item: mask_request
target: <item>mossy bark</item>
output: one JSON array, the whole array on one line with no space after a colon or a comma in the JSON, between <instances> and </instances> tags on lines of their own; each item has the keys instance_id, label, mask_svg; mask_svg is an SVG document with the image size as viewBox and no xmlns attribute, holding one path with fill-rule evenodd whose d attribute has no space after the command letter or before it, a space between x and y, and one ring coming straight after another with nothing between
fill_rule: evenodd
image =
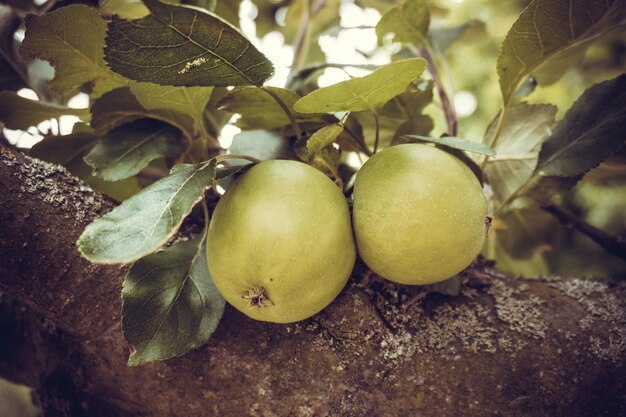
<instances>
[{"instance_id":1,"label":"mossy bark","mask_svg":"<svg viewBox=\"0 0 626 417\"><path fill-rule=\"evenodd\" d=\"M389 284L358 264L346 289L325 311L299 324L279 325L252 321L230 307L208 344L181 357L130 369L126 364L129 350L122 337L120 322L120 289L126 267L93 265L79 256L73 243L87 223L114 206L61 168L30 159L0 147L0 376L35 387L47 416L280 416L626 416L626 285L576 279L536 279L503 277L489 263L476 263L462 274L460 296L446 296L419 288Z\"/></svg>"}]
</instances>

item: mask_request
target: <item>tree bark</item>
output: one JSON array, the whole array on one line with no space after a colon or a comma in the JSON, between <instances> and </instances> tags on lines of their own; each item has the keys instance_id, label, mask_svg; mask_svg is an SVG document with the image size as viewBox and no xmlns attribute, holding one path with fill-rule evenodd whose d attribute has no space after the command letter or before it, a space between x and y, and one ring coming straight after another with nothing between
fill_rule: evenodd
<instances>
[{"instance_id":1,"label":"tree bark","mask_svg":"<svg viewBox=\"0 0 626 417\"><path fill-rule=\"evenodd\" d=\"M129 352L120 327L121 286L126 267L92 265L76 252L75 241L87 223L114 205L60 168L0 147L0 376L34 387L40 397L46 416L238 416L626 416L626 284L577 279L513 278L498 273L489 263L477 262L461 274L462 284L459 296L447 296L420 288L390 284L358 264L346 289L327 309L309 320L287 326L252 321L228 306L216 333L206 345L179 358L132 368L125 365Z\"/></svg>"}]
</instances>

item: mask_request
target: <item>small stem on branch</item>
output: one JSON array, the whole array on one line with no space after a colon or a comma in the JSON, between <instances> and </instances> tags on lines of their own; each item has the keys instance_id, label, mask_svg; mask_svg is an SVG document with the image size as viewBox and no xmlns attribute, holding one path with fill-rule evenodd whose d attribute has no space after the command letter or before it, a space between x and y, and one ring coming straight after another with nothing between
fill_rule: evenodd
<instances>
[{"instance_id":1,"label":"small stem on branch","mask_svg":"<svg viewBox=\"0 0 626 417\"><path fill-rule=\"evenodd\" d=\"M289 119L297 139L300 139L302 136L302 132L292 112L278 95L273 92L269 88L262 86L260 88L272 97L277 103L281 108L285 114Z\"/></svg>"},{"instance_id":2,"label":"small stem on branch","mask_svg":"<svg viewBox=\"0 0 626 417\"><path fill-rule=\"evenodd\" d=\"M239 154L226 154L222 155L219 155L214 158L219 162L220 162L227 159L241 159L250 161L254 163L259 163L262 161L258 159L247 155Z\"/></svg>"},{"instance_id":3,"label":"small stem on branch","mask_svg":"<svg viewBox=\"0 0 626 417\"><path fill-rule=\"evenodd\" d=\"M428 67L439 96L446 120L448 134L451 136L456 136L458 132L458 118L453 104L449 98L439 74L435 60L434 53L430 46L427 42L424 47L420 48L419 50L413 46L409 46L415 55L422 56L428 63Z\"/></svg>"},{"instance_id":4,"label":"small stem on branch","mask_svg":"<svg viewBox=\"0 0 626 417\"><path fill-rule=\"evenodd\" d=\"M311 6L311 2L307 0L303 2L303 6L302 15L299 24L299 28L294 39L293 46L293 58L289 74L288 75L286 85L289 86L301 68L305 65L309 50L310 45L311 29L312 26L311 21L320 11L326 5L326 0L317 0Z\"/></svg>"},{"instance_id":5,"label":"small stem on branch","mask_svg":"<svg viewBox=\"0 0 626 417\"><path fill-rule=\"evenodd\" d=\"M490 142L491 143L486 144L494 150L498 140L501 133L505 118L508 112L509 106L509 102L505 102L501 111L500 111L494 135ZM486 166L489 161L489 156L485 155L480 165L480 169L484 172L486 168Z\"/></svg>"},{"instance_id":6,"label":"small stem on branch","mask_svg":"<svg viewBox=\"0 0 626 417\"><path fill-rule=\"evenodd\" d=\"M563 224L573 228L590 238L608 252L626 261L626 241L625 237L612 235L594 226L559 206L551 204L540 207L545 211L553 215Z\"/></svg>"},{"instance_id":7,"label":"small stem on branch","mask_svg":"<svg viewBox=\"0 0 626 417\"><path fill-rule=\"evenodd\" d=\"M374 143L373 154L376 154L378 150L380 134L380 125L379 116L377 112L373 110L372 109L373 116L374 114L375 128L375 139Z\"/></svg>"},{"instance_id":8,"label":"small stem on branch","mask_svg":"<svg viewBox=\"0 0 626 417\"><path fill-rule=\"evenodd\" d=\"M205 234L208 230L210 220L210 216L207 202L206 197L204 198L203 198L201 203L202 205L205 227Z\"/></svg>"}]
</instances>

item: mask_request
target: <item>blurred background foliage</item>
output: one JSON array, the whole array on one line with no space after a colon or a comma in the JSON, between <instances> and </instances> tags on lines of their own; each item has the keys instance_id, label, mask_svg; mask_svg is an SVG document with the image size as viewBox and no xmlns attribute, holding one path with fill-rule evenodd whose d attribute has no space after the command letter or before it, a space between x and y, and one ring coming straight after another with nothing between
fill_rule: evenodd
<instances>
[{"instance_id":1,"label":"blurred background foliage","mask_svg":"<svg viewBox=\"0 0 626 417\"><path fill-rule=\"evenodd\" d=\"M324 86L355 76L367 74L371 67L390 62L392 55L403 56L397 44L386 42L377 46L374 27L382 14L400 2L387 0L183 0L182 3L210 9L242 30L276 66L276 75L267 85L285 86L304 94L319 85ZM443 84L455 105L459 118L459 137L481 142L488 126L503 105L495 66L502 42L511 26L530 2L525 0L499 2L487 0L432 0L429 5L431 15L430 34ZM600 276L618 279L626 277L626 262L608 253L588 238L541 209L525 207L508 211L495 219L484 253L506 272L531 276ZM557 120L561 119L572 104L587 88L600 81L613 78L626 71L626 37L623 29L612 31L598 39L583 53L563 63L557 72L565 69L565 74L554 83L549 74L538 74L534 82L526 83L527 103L551 103L558 108ZM562 197L561 205L585 221L615 236L626 236L626 151L622 152L591 171L572 190ZM118 14L125 18L139 18L148 12L139 0L27 1L0 0L19 16L33 11L39 13L73 3L83 3L99 8L103 15ZM433 94L434 102L424 107L423 114L431 116L434 126L429 135L436 137L446 132L445 118L437 94ZM220 142L226 147L239 130L233 118L221 132ZM42 79L50 78L48 67L31 65L29 69L36 79L39 70ZM365 114L353 115L362 124L366 139L372 122ZM216 112L212 116L221 118L219 125L224 126L228 117ZM302 19L307 12L310 24L303 31ZM295 75L288 70L293 63L300 69ZM419 88L429 89L428 83Z\"/></svg>"}]
</instances>

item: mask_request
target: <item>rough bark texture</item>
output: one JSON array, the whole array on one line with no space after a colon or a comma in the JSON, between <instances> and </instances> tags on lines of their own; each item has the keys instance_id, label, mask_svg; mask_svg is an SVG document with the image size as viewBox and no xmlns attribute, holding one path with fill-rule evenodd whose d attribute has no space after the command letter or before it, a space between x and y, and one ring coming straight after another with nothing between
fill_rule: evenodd
<instances>
[{"instance_id":1,"label":"rough bark texture","mask_svg":"<svg viewBox=\"0 0 626 417\"><path fill-rule=\"evenodd\" d=\"M626 416L626 301L626 285L583 280L509 278L498 273L487 264L477 264L465 271L460 296L451 297L417 288L388 284L358 264L347 288L333 304L312 319L293 325L276 325L252 321L229 307L210 343L181 357L136 368L126 367L128 352L120 327L120 293L125 267L93 265L80 257L73 244L86 224L113 205L58 167L0 149L0 375L36 388L47 416L281 416Z\"/></svg>"}]
</instances>

